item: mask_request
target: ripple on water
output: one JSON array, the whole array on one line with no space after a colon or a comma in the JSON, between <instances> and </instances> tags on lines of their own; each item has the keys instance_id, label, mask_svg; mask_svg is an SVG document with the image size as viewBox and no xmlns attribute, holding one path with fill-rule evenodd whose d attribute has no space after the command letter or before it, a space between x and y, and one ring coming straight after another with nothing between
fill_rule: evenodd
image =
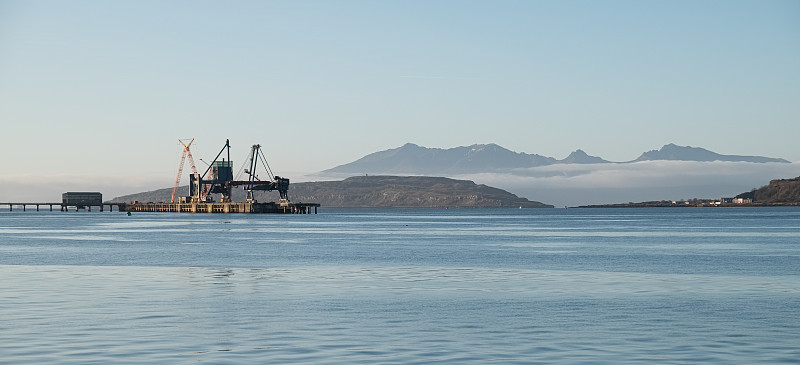
<instances>
[{"instance_id":1,"label":"ripple on water","mask_svg":"<svg viewBox=\"0 0 800 365\"><path fill-rule=\"evenodd\" d=\"M0 222L0 263L0 339L1 363L306 363L350 364L507 363L785 363L797 360L796 333L800 332L800 282L797 269L797 217L772 210L733 210L708 211L649 211L580 210L484 214L479 211L348 213L302 217L268 216L92 215L90 219L75 215L46 216L36 224L19 215L6 215ZM744 235L731 227L749 227Z\"/></svg>"}]
</instances>

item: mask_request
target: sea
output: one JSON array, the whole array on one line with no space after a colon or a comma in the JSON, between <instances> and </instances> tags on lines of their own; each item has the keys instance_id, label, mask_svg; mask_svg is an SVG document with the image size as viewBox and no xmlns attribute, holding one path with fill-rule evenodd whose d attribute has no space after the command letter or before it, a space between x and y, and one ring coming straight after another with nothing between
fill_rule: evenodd
<instances>
[{"instance_id":1,"label":"sea","mask_svg":"<svg viewBox=\"0 0 800 365\"><path fill-rule=\"evenodd\" d=\"M781 364L800 362L800 207L710 208L333 210L322 208L314 215L274 215L90 212L0 211L0 364L558 364Z\"/></svg>"}]
</instances>

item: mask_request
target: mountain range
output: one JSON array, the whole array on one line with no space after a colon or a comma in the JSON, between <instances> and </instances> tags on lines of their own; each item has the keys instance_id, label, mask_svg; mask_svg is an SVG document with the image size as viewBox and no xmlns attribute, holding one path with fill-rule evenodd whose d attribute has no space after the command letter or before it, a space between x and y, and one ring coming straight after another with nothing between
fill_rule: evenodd
<instances>
[{"instance_id":1,"label":"mountain range","mask_svg":"<svg viewBox=\"0 0 800 365\"><path fill-rule=\"evenodd\" d=\"M494 144L478 144L445 149L423 147L410 142L400 147L372 153L352 162L323 171L327 173L347 173L402 174L443 175L500 172L516 169L559 164L587 164L614 163L597 156L592 156L578 149L562 160L537 154L518 153ZM667 144L659 150L653 150L642 153L637 159L621 163L660 160L699 161L725 161L763 163L769 162L790 163L785 159L756 156L723 155L702 148Z\"/></svg>"}]
</instances>

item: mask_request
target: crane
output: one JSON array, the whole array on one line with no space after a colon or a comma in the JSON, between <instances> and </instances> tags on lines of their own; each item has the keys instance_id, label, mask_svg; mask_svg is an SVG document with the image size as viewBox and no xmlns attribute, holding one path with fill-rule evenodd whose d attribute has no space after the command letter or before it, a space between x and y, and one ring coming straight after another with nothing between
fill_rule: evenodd
<instances>
[{"instance_id":1,"label":"crane","mask_svg":"<svg viewBox=\"0 0 800 365\"><path fill-rule=\"evenodd\" d=\"M185 161L188 158L193 175L197 176L199 175L190 150L190 147L194 140L193 138L187 145L179 139L178 141L184 146L175 183L172 193L171 199L171 203L174 203L177 191L180 181Z\"/></svg>"},{"instance_id":2,"label":"crane","mask_svg":"<svg viewBox=\"0 0 800 365\"><path fill-rule=\"evenodd\" d=\"M267 191L278 190L282 205L288 203L288 192L289 180L273 174L265 157L260 145L256 144L251 147L250 159L250 168L243 171L249 176L247 181L231 181L230 185L244 185L247 192L247 202L256 202L253 191L260 190L265 190ZM256 173L259 161L268 176L269 180L261 180Z\"/></svg>"},{"instance_id":3,"label":"crane","mask_svg":"<svg viewBox=\"0 0 800 365\"><path fill-rule=\"evenodd\" d=\"M232 188L241 185L247 192L247 203L256 203L253 191L269 191L278 190L281 206L289 206L288 194L289 180L273 174L267 162L260 145L253 145L249 157L249 169L243 169L248 175L248 180L235 180L233 174L233 162L230 158L230 143L227 139L225 144L203 174L198 173L189 148L194 139L187 144L181 143L184 147L183 155L181 159L171 202L174 203L176 194L186 157L188 157L193 173L190 177L190 193L192 202L213 202L212 194L221 194L220 203L231 202ZM269 180L261 180L256 173L259 161ZM227 158L220 159L227 151Z\"/></svg>"}]
</instances>

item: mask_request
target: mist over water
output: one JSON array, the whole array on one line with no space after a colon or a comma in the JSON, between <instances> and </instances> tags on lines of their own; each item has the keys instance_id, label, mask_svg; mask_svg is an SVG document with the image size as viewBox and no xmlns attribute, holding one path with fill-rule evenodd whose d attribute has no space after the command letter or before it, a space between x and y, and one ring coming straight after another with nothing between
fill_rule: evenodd
<instances>
[{"instance_id":1,"label":"mist over water","mask_svg":"<svg viewBox=\"0 0 800 365\"><path fill-rule=\"evenodd\" d=\"M730 197L766 185L773 179L795 178L800 175L800 163L775 163L668 161L643 161L634 163L618 164L563 164L544 166L527 169L516 169L507 173L495 173L464 175L459 177L510 191L516 195L558 206L571 206L663 200L676 200L698 198L717 199L721 197Z\"/></svg>"},{"instance_id":2,"label":"mist over water","mask_svg":"<svg viewBox=\"0 0 800 365\"><path fill-rule=\"evenodd\" d=\"M257 363L506 363L701 363L792 363L799 357L796 335L800 321L800 210L793 208L712 208L704 209L578 209L323 211L317 215L226 215L95 212L0 212L0 319L0 363Z\"/></svg>"}]
</instances>

